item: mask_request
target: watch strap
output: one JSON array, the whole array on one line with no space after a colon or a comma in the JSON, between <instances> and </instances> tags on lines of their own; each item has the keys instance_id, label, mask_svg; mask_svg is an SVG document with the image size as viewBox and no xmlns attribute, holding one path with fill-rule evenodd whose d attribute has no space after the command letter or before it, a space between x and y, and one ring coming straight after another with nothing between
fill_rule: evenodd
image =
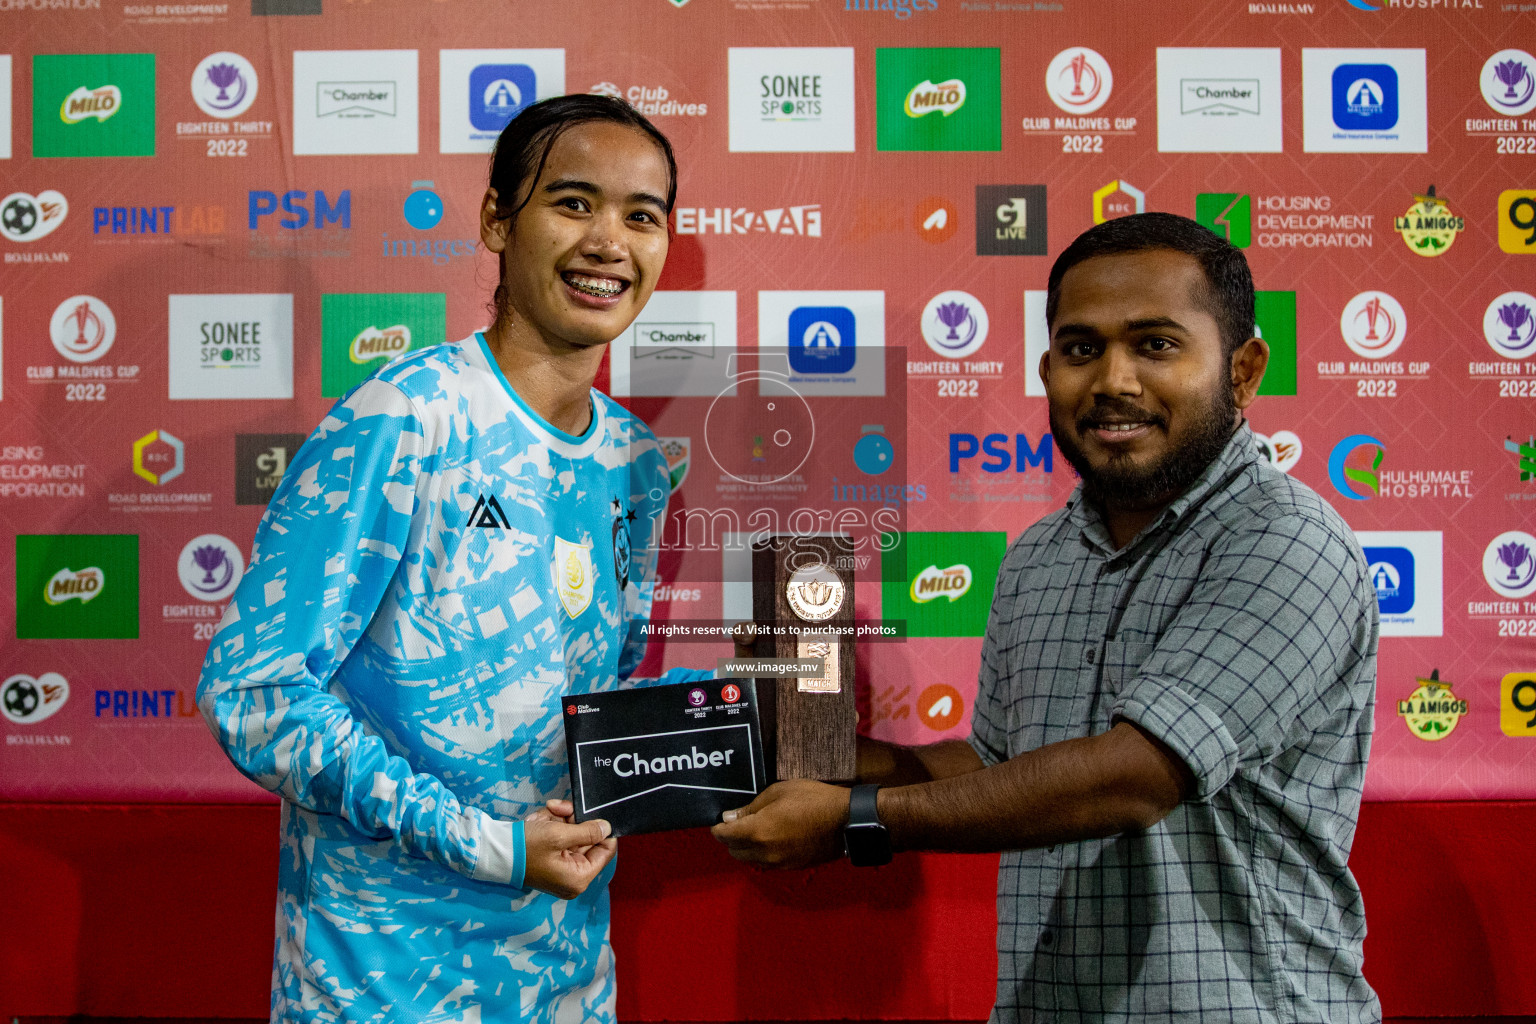
<instances>
[{"instance_id":1,"label":"watch strap","mask_svg":"<svg viewBox=\"0 0 1536 1024\"><path fill-rule=\"evenodd\" d=\"M881 824L878 813L878 800L877 796L880 786L876 784L863 784L852 787L850 797L848 825L852 826Z\"/></svg>"}]
</instances>

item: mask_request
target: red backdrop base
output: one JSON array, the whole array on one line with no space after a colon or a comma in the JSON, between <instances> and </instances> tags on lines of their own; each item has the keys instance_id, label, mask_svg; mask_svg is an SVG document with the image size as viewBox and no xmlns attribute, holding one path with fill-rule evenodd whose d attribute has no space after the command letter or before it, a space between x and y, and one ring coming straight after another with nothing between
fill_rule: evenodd
<instances>
[{"instance_id":1,"label":"red backdrop base","mask_svg":"<svg viewBox=\"0 0 1536 1024\"><path fill-rule=\"evenodd\" d=\"M977 1020L985 1018L992 1000L995 857L906 855L880 871L856 871L840 864L805 873L759 874L743 870L701 832L626 839L614 888L614 938L620 974L620 1013L626 1020L673 1021L874 1019ZM278 819L275 806L0 805L0 868L7 882L0 942L0 1016L68 1014L252 1018L266 1015ZM1510 866L1536 863L1536 803L1373 803L1364 806L1352 863L1365 893L1368 916L1367 973L1390 1016L1536 1014L1536 929Z\"/></svg>"}]
</instances>

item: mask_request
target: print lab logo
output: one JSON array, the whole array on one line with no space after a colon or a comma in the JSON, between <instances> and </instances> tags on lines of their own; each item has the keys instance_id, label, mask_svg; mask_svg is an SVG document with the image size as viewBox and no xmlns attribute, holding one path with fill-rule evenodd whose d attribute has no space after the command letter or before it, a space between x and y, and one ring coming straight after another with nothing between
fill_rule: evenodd
<instances>
[{"instance_id":1,"label":"print lab logo","mask_svg":"<svg viewBox=\"0 0 1536 1024\"><path fill-rule=\"evenodd\" d=\"M964 359L980 349L986 340L989 328L989 321L985 307L974 296L962 291L945 291L931 298L922 314L921 326L924 339L934 353L946 359Z\"/></svg>"},{"instance_id":2,"label":"print lab logo","mask_svg":"<svg viewBox=\"0 0 1536 1024\"><path fill-rule=\"evenodd\" d=\"M1494 538L1485 550L1482 567L1485 580L1493 591L1507 599L1525 598L1536 592L1536 538L1522 531L1508 531Z\"/></svg>"},{"instance_id":3,"label":"print lab logo","mask_svg":"<svg viewBox=\"0 0 1536 1024\"><path fill-rule=\"evenodd\" d=\"M1510 291L1500 295L1491 302L1485 311L1483 326L1485 339L1491 348L1505 360L1522 360L1536 353L1536 297L1524 292Z\"/></svg>"},{"instance_id":4,"label":"print lab logo","mask_svg":"<svg viewBox=\"0 0 1536 1024\"><path fill-rule=\"evenodd\" d=\"M177 565L179 579L187 593L197 599L211 602L225 600L233 593L243 573L244 560L240 549L229 539L217 534L206 534L194 538L185 545L180 554Z\"/></svg>"},{"instance_id":5,"label":"print lab logo","mask_svg":"<svg viewBox=\"0 0 1536 1024\"><path fill-rule=\"evenodd\" d=\"M57 191L49 189L34 195L24 192L13 192L0 201L0 236L11 242L33 242L49 235L61 225L68 213L69 205L64 195Z\"/></svg>"},{"instance_id":6,"label":"print lab logo","mask_svg":"<svg viewBox=\"0 0 1536 1024\"><path fill-rule=\"evenodd\" d=\"M854 48L734 47L728 49L729 109L729 152L851 152L855 149Z\"/></svg>"},{"instance_id":7,"label":"print lab logo","mask_svg":"<svg viewBox=\"0 0 1536 1024\"><path fill-rule=\"evenodd\" d=\"M1380 482L1378 471L1384 459L1385 449L1383 442L1373 436L1365 434L1357 434L1346 437L1337 443L1330 454L1328 465L1329 479L1336 491L1350 500L1362 501L1380 495ZM1368 468L1359 468L1345 465L1347 461L1356 450L1374 448Z\"/></svg>"},{"instance_id":8,"label":"print lab logo","mask_svg":"<svg viewBox=\"0 0 1536 1024\"><path fill-rule=\"evenodd\" d=\"M258 76L252 63L237 53L222 51L206 56L194 70L191 83L192 96L198 107L207 115L221 119L232 119L246 112L255 101L258 91Z\"/></svg>"},{"instance_id":9,"label":"print lab logo","mask_svg":"<svg viewBox=\"0 0 1536 1024\"><path fill-rule=\"evenodd\" d=\"M19 725L33 725L55 715L67 702L69 694L69 682L59 673L48 672L36 677L25 674L13 675L0 684L0 711L8 722Z\"/></svg>"},{"instance_id":10,"label":"print lab logo","mask_svg":"<svg viewBox=\"0 0 1536 1024\"><path fill-rule=\"evenodd\" d=\"M1536 58L1521 49L1504 49L1488 58L1481 71L1479 81L1483 97L1490 108L1508 117L1523 115L1536 108Z\"/></svg>"},{"instance_id":11,"label":"print lab logo","mask_svg":"<svg viewBox=\"0 0 1536 1024\"><path fill-rule=\"evenodd\" d=\"M111 309L101 300L89 295L77 295L64 300L55 310L50 320L50 337L56 351L64 358L76 363L88 363L97 361L110 350L115 339L116 321Z\"/></svg>"},{"instance_id":12,"label":"print lab logo","mask_svg":"<svg viewBox=\"0 0 1536 1024\"><path fill-rule=\"evenodd\" d=\"M1340 319L1340 328L1343 339L1352 351L1364 358L1378 360L1389 356L1400 347L1406 336L1406 313L1396 299L1384 292L1368 291L1356 295L1346 305Z\"/></svg>"},{"instance_id":13,"label":"print lab logo","mask_svg":"<svg viewBox=\"0 0 1536 1024\"><path fill-rule=\"evenodd\" d=\"M1355 535L1368 564L1368 577L1376 593L1381 635L1385 637L1430 637L1443 635L1443 534L1437 531L1358 531Z\"/></svg>"},{"instance_id":14,"label":"print lab logo","mask_svg":"<svg viewBox=\"0 0 1536 1024\"><path fill-rule=\"evenodd\" d=\"M1107 60L1096 51L1085 47L1075 47L1058 53L1047 67L1045 83L1048 95L1057 107L1070 114L1084 115L1099 110L1109 100L1113 87L1113 73Z\"/></svg>"},{"instance_id":15,"label":"print lab logo","mask_svg":"<svg viewBox=\"0 0 1536 1024\"><path fill-rule=\"evenodd\" d=\"M976 190L976 255L1045 255L1047 250L1047 194L1045 185L977 185Z\"/></svg>"}]
</instances>

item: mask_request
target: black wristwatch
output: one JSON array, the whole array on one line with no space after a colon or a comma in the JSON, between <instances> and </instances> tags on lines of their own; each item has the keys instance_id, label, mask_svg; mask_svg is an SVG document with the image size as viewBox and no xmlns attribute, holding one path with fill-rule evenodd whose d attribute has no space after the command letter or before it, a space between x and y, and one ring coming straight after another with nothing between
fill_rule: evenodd
<instances>
[{"instance_id":1,"label":"black wristwatch","mask_svg":"<svg viewBox=\"0 0 1536 1024\"><path fill-rule=\"evenodd\" d=\"M845 850L852 864L856 866L878 866L888 864L892 858L889 832L879 819L877 805L878 785L865 784L853 787L850 797L849 820L844 830Z\"/></svg>"}]
</instances>

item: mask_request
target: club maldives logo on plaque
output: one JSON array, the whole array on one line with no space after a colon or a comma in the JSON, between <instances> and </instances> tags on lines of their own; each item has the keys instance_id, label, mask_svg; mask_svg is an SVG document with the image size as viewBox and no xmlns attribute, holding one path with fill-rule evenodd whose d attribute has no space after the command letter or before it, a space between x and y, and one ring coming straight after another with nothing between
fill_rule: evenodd
<instances>
[{"instance_id":1,"label":"club maldives logo on plaque","mask_svg":"<svg viewBox=\"0 0 1536 1024\"><path fill-rule=\"evenodd\" d=\"M1536 58L1521 49L1504 49L1488 58L1480 73L1479 82L1483 98L1492 110L1507 117L1524 115L1536 108Z\"/></svg>"}]
</instances>

